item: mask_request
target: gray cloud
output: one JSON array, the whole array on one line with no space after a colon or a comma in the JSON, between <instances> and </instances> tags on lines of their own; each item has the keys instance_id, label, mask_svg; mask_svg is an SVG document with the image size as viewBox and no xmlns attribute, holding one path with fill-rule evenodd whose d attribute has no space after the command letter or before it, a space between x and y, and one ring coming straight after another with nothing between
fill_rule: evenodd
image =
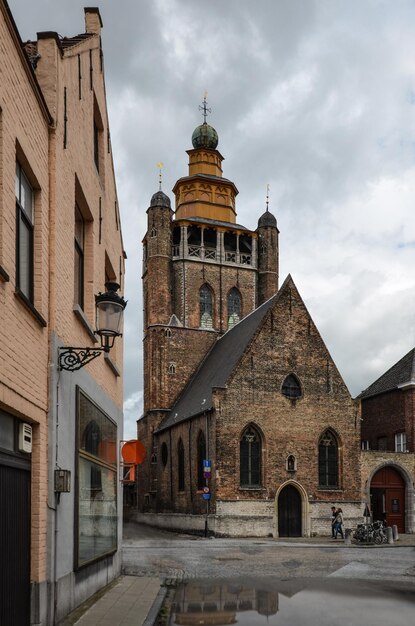
<instances>
[{"instance_id":1,"label":"gray cloud","mask_svg":"<svg viewBox=\"0 0 415 626\"><path fill-rule=\"evenodd\" d=\"M350 1L276 0L211 0L208 4L191 0L124 0L120 3L98 1L104 23L103 40L110 119L125 244L128 255L125 366L126 427L130 437L141 411L142 388L141 265L141 241L146 228L146 209L157 184L157 161L164 161L164 190L169 192L177 178L187 174L187 154L193 129L202 120L197 108L206 88L213 111L210 121L219 133L219 149L225 157L224 175L233 180L241 192L237 199L238 221L253 229L264 208L266 183L271 184L271 208L276 215L281 233L281 276L291 273L351 392L355 395L414 346L415 230L413 203L415 195L415 40L413 36L415 5L409 0L388 3L381 0ZM38 0L33 6L22 0L9 1L23 39L35 36L36 31L55 30L68 36L83 31L83 3L78 0Z\"/></svg>"}]
</instances>

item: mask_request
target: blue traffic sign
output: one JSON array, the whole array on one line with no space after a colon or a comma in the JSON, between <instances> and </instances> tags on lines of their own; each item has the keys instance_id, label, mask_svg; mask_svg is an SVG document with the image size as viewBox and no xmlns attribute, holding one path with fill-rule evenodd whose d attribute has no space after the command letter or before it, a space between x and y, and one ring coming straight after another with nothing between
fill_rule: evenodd
<instances>
[{"instance_id":1,"label":"blue traffic sign","mask_svg":"<svg viewBox=\"0 0 415 626\"><path fill-rule=\"evenodd\" d=\"M209 493L203 493L202 496L204 500L210 500L211 498L211 494Z\"/></svg>"},{"instance_id":2,"label":"blue traffic sign","mask_svg":"<svg viewBox=\"0 0 415 626\"><path fill-rule=\"evenodd\" d=\"M204 461L203 459L203 467L211 467L212 463L213 462L209 459L205 459Z\"/></svg>"}]
</instances>

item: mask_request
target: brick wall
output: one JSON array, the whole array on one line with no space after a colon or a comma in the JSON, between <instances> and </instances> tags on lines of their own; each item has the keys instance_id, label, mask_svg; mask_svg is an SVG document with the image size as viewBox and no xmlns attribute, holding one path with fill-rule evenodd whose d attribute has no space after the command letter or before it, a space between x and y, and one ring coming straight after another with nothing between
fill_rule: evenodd
<instances>
[{"instance_id":1,"label":"brick wall","mask_svg":"<svg viewBox=\"0 0 415 626\"><path fill-rule=\"evenodd\" d=\"M387 451L391 452L395 450L395 434L399 432L407 431L407 448L413 452L413 419L414 413L410 414L411 406L411 395L413 399L413 390L406 391L394 390L379 395L363 399L361 400L362 414L362 440L369 441L369 448L373 450L378 450L378 438L382 437L387 437ZM408 414L409 424L406 421L406 408L409 408Z\"/></svg>"},{"instance_id":2,"label":"brick wall","mask_svg":"<svg viewBox=\"0 0 415 626\"><path fill-rule=\"evenodd\" d=\"M51 174L51 264L53 268L51 279L51 297L53 301L50 329L56 333L65 345L92 345L91 329L95 329L95 294L105 291L105 275L121 284L121 292L124 287L124 262L121 230L119 218L106 106L104 78L101 64L99 35L95 34L78 44L65 49L62 57L55 38L47 33L38 40L38 50L41 56L37 68L37 76L47 103L55 118L55 128L51 140L50 170ZM85 280L84 322L74 312L74 223L75 201L79 206L86 225L84 254ZM99 358L87 367L93 377L117 406L122 406L122 377L117 377L104 359ZM118 340L110 355L118 370L122 372L122 341ZM94 122L99 127L98 154L99 171L94 158Z\"/></svg>"},{"instance_id":3,"label":"brick wall","mask_svg":"<svg viewBox=\"0 0 415 626\"><path fill-rule=\"evenodd\" d=\"M35 581L43 580L46 575L46 521L47 474L45 465L47 452L46 426L47 414L48 333L43 324L48 321L48 280L49 268L48 247L49 225L48 138L48 116L42 104L41 97L12 27L1 3L0 10L0 57L1 75L0 112L0 266L9 280L0 277L0 407L33 425L32 487L31 562L31 578ZM16 220L15 175L17 158L34 190L34 305L31 310L16 293Z\"/></svg>"}]
</instances>

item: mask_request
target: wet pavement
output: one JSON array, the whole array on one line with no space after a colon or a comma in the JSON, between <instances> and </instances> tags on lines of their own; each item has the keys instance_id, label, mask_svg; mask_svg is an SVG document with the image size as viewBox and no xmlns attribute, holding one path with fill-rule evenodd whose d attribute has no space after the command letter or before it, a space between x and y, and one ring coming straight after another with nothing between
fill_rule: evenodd
<instances>
[{"instance_id":1,"label":"wet pavement","mask_svg":"<svg viewBox=\"0 0 415 626\"><path fill-rule=\"evenodd\" d=\"M125 526L123 545L123 576L96 595L66 618L59 626L167 626L175 624L266 624L315 625L358 626L406 626L414 623L415 605L415 535L404 535L392 546L386 545L365 547L344 545L342 541L334 542L328 537L288 539L211 539L167 532L132 523Z\"/></svg>"}]
</instances>

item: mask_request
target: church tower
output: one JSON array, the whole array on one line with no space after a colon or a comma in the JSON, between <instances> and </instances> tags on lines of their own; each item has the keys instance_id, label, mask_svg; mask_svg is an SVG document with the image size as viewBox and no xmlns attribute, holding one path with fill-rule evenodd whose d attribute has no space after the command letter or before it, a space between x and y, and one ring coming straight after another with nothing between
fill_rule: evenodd
<instances>
[{"instance_id":1,"label":"church tower","mask_svg":"<svg viewBox=\"0 0 415 626\"><path fill-rule=\"evenodd\" d=\"M148 212L148 228L143 242L144 250L143 278L144 302L144 413L152 412L160 416L171 407L218 337L231 328L278 290L278 231L275 217L267 210L259 220L257 230L251 230L237 222L236 205L237 188L233 182L223 176L222 163L224 159L218 149L218 133L205 119L209 111L205 97L202 107L204 122L193 131L192 148L188 150L188 174L177 181L173 189L175 197L175 212L171 211L170 200L160 189L153 195Z\"/></svg>"}]
</instances>

